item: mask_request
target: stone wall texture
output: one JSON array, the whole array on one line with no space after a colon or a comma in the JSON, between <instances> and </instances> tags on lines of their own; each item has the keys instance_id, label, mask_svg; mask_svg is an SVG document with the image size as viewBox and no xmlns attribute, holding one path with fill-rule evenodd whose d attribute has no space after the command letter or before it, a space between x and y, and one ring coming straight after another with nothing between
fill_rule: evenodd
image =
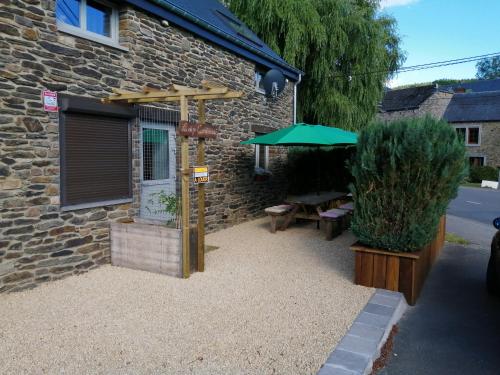
<instances>
[{"instance_id":1,"label":"stone wall texture","mask_svg":"<svg viewBox=\"0 0 500 375\"><path fill-rule=\"evenodd\" d=\"M268 181L254 182L254 152L252 146L241 146L239 142L254 136L251 126L260 125L273 129L287 126L292 120L292 83L288 83L287 88L277 101L270 101L254 90L254 64L172 26L163 27L159 20L130 7L122 7L120 14L120 43L127 52L57 31L54 12L55 0L14 0L0 3L0 292L21 290L48 281L83 272L110 261L109 222L129 220L138 214L140 194L140 164L138 144L138 121L133 121L133 202L126 204L63 212L59 205L60 174L58 114L44 113L40 98L41 89L49 89L64 94L97 98L109 95L113 87L137 91L146 85L166 89L172 82L198 88L203 79L217 82L245 93L244 99L231 101L214 101L207 103L207 121L219 127L219 139L207 142L207 163L210 167L212 183L207 186L206 216L209 232L262 215L263 207L276 203L284 196L286 187L283 166L286 161L286 150L271 151L270 168L273 174ZM196 109L192 106L190 113L196 116Z\"/></svg>"},{"instance_id":2,"label":"stone wall texture","mask_svg":"<svg viewBox=\"0 0 500 375\"><path fill-rule=\"evenodd\" d=\"M485 165L492 166L500 169L500 122L476 122L474 123L468 123L464 124L456 123L451 124L455 126L467 125L480 126L480 134L481 142L480 146L467 146L467 151L469 156L481 156L485 157Z\"/></svg>"},{"instance_id":3,"label":"stone wall texture","mask_svg":"<svg viewBox=\"0 0 500 375\"><path fill-rule=\"evenodd\" d=\"M447 107L448 106L453 95L452 93L437 91L422 103L419 108L411 110L399 111L383 112L379 112L377 115L378 119L385 121L392 121L404 118L416 117L420 117L429 114L434 117L438 118L442 118Z\"/></svg>"}]
</instances>

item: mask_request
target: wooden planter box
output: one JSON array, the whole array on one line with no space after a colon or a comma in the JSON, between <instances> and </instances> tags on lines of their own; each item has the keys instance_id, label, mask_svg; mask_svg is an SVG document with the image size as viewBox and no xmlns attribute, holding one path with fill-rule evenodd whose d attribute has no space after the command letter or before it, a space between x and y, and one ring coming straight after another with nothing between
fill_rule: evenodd
<instances>
[{"instance_id":1,"label":"wooden planter box","mask_svg":"<svg viewBox=\"0 0 500 375\"><path fill-rule=\"evenodd\" d=\"M182 231L179 229L169 228L165 226L145 224L133 222L131 223L111 223L111 261L113 265L129 268L181 277L182 255Z\"/></svg>"},{"instance_id":2,"label":"wooden planter box","mask_svg":"<svg viewBox=\"0 0 500 375\"><path fill-rule=\"evenodd\" d=\"M431 243L418 252L409 253L399 252L400 253L389 252L385 250L372 248L359 243L352 244L351 249L356 252L355 265L355 283L364 286L386 289L403 293L410 305L414 305L421 291L422 287L431 267L437 258L444 244L446 221L444 215L440 221L437 236Z\"/></svg>"}]
</instances>

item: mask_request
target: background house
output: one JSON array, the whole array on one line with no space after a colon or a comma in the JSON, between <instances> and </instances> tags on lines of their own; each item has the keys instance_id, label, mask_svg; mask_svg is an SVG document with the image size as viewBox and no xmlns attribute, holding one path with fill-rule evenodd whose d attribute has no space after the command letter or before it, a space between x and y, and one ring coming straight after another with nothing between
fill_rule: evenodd
<instances>
[{"instance_id":1,"label":"background house","mask_svg":"<svg viewBox=\"0 0 500 375\"><path fill-rule=\"evenodd\" d=\"M428 114L438 118L442 117L453 95L450 91L439 88L438 85L427 85L386 91L383 99L379 107L378 118L385 121L390 121L407 117L416 117Z\"/></svg>"},{"instance_id":2,"label":"background house","mask_svg":"<svg viewBox=\"0 0 500 375\"><path fill-rule=\"evenodd\" d=\"M442 89L452 91L456 93L482 92L500 91L500 78L496 79L484 80L479 80L471 82L464 82L451 85L446 85L440 86Z\"/></svg>"},{"instance_id":3,"label":"background house","mask_svg":"<svg viewBox=\"0 0 500 375\"><path fill-rule=\"evenodd\" d=\"M435 117L444 119L450 123L463 138L468 151L470 164L476 166L489 165L500 169L500 91L492 91L461 93L462 88L456 88L458 92L453 92L454 87L441 88L436 85L429 85L391 90L386 92L377 115L380 120L391 121L407 117L417 117L429 114ZM467 90L487 90L495 88L500 84L500 80L491 80L494 82L482 81L475 83L463 83Z\"/></svg>"},{"instance_id":4,"label":"background house","mask_svg":"<svg viewBox=\"0 0 500 375\"><path fill-rule=\"evenodd\" d=\"M260 215L264 207L274 204L286 194L286 180L282 169L286 159L286 150L270 152L263 146L256 155L253 147L240 145L239 141L289 125L293 120L293 91L301 72L285 62L221 4L215 0L134 1L68 0L46 1L20 0L6 3L0 16L0 292L32 287L38 283L78 273L109 261L109 222L127 220L137 217L164 218L156 197L160 191L175 195L178 176L176 129L180 115L176 106L126 106L102 104L99 99L110 95L113 89L139 91L145 86L165 89L174 83L199 88L204 79L244 92L244 98L230 102L214 101L207 103L207 121L218 128L218 138L207 142L206 158L212 181L206 189L206 210L207 230L213 231ZM262 73L274 68L282 72L289 82L282 94L274 100L264 97L261 86ZM44 111L40 94L47 89L58 93L58 109L55 113ZM270 179L259 182L253 180L256 164L273 172ZM192 107L189 115L196 121L196 108Z\"/></svg>"},{"instance_id":5,"label":"background house","mask_svg":"<svg viewBox=\"0 0 500 375\"><path fill-rule=\"evenodd\" d=\"M488 165L500 168L500 91L489 92L456 94L453 97L444 114L443 118L451 124L463 138L467 148L471 165L479 166L484 165Z\"/></svg>"}]
</instances>

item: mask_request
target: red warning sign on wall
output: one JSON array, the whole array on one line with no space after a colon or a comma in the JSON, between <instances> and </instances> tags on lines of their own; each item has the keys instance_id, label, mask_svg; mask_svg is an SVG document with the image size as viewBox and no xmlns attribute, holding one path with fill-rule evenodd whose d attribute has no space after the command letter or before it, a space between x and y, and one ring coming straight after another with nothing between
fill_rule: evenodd
<instances>
[{"instance_id":1,"label":"red warning sign on wall","mask_svg":"<svg viewBox=\"0 0 500 375\"><path fill-rule=\"evenodd\" d=\"M44 109L44 111L49 112L56 112L58 111L58 107L57 92L55 92L48 90L43 90L42 94L42 98Z\"/></svg>"}]
</instances>

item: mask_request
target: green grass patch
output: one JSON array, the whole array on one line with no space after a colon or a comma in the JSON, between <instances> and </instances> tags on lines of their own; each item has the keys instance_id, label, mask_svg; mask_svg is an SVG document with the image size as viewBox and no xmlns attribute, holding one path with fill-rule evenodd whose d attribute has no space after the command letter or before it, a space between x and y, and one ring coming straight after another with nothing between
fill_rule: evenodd
<instances>
[{"instance_id":1,"label":"green grass patch","mask_svg":"<svg viewBox=\"0 0 500 375\"><path fill-rule=\"evenodd\" d=\"M206 245L205 248L205 253L219 249L219 247L217 246L210 245Z\"/></svg>"},{"instance_id":2,"label":"green grass patch","mask_svg":"<svg viewBox=\"0 0 500 375\"><path fill-rule=\"evenodd\" d=\"M481 183L464 182L460 184L462 185L460 186L467 187L475 187L479 188L481 187Z\"/></svg>"},{"instance_id":3,"label":"green grass patch","mask_svg":"<svg viewBox=\"0 0 500 375\"><path fill-rule=\"evenodd\" d=\"M445 238L446 241L452 243L454 243L462 245L468 245L470 242L463 238L453 233L447 232Z\"/></svg>"}]
</instances>

